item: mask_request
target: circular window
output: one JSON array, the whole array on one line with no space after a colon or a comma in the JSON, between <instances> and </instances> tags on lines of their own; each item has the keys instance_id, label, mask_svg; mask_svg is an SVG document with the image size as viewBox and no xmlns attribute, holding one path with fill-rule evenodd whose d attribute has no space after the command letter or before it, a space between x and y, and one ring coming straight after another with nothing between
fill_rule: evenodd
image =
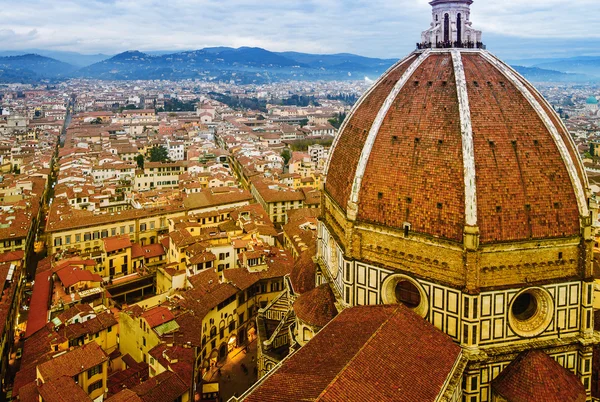
<instances>
[{"instance_id":1,"label":"circular window","mask_svg":"<svg viewBox=\"0 0 600 402\"><path fill-rule=\"evenodd\" d=\"M396 302L404 304L408 307L413 309L419 306L421 299L419 291L417 287L407 280L396 283L395 292Z\"/></svg>"},{"instance_id":2,"label":"circular window","mask_svg":"<svg viewBox=\"0 0 600 402\"><path fill-rule=\"evenodd\" d=\"M545 330L551 322L553 317L553 299L547 291L541 288L530 288L522 291L513 298L510 305L509 316L509 323L513 331L518 335L522 337L532 337L537 336Z\"/></svg>"},{"instance_id":3,"label":"circular window","mask_svg":"<svg viewBox=\"0 0 600 402\"><path fill-rule=\"evenodd\" d=\"M404 275L392 275L385 280L382 286L382 300L384 304L396 304L400 303L410 308L418 314L424 317L427 315L428 309L428 304L426 295L422 287L414 280Z\"/></svg>"}]
</instances>

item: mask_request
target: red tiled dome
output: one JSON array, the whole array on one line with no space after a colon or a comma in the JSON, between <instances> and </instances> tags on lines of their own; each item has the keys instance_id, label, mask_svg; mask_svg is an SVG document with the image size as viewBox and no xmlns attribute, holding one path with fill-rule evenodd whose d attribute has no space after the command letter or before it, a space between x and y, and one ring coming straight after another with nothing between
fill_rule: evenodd
<instances>
[{"instance_id":1,"label":"red tiled dome","mask_svg":"<svg viewBox=\"0 0 600 402\"><path fill-rule=\"evenodd\" d=\"M506 367L492 383L492 387L495 393L501 396L508 402L532 402L536 401L555 402L586 402L586 391L584 385L578 377L566 369L541 350L529 350L522 353Z\"/></svg>"},{"instance_id":2,"label":"red tiled dome","mask_svg":"<svg viewBox=\"0 0 600 402\"><path fill-rule=\"evenodd\" d=\"M296 315L299 319L308 324L314 326L323 327L337 315L337 310L335 306L335 297L328 284L324 284L299 296L294 303L293 308Z\"/></svg>"},{"instance_id":3,"label":"red tiled dome","mask_svg":"<svg viewBox=\"0 0 600 402\"><path fill-rule=\"evenodd\" d=\"M436 49L415 52L391 68L362 98L349 116L336 139L328 167L325 187L326 195L345 212L357 221L401 229L409 222L411 231L462 243L465 226L479 227L480 243L488 243L573 236L580 234L580 217L588 217L588 184L572 138L558 116L531 84L487 51L471 49Z\"/></svg>"}]
</instances>

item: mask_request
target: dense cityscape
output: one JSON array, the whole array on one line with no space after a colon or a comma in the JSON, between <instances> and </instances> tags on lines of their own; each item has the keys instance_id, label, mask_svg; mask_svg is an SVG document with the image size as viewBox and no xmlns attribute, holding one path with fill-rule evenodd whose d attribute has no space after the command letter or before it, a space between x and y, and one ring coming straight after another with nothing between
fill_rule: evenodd
<instances>
[{"instance_id":1,"label":"dense cityscape","mask_svg":"<svg viewBox=\"0 0 600 402\"><path fill-rule=\"evenodd\" d=\"M600 274L598 262L600 169L600 83L576 80L527 80L490 53L469 20L470 0L434 0L432 27L422 33L415 52L389 68L380 78L314 79L236 79L236 72L218 78L150 79L38 78L21 82L14 74L0 85L0 320L4 324L0 341L0 401L317 401L591 401L600 399Z\"/></svg>"}]
</instances>

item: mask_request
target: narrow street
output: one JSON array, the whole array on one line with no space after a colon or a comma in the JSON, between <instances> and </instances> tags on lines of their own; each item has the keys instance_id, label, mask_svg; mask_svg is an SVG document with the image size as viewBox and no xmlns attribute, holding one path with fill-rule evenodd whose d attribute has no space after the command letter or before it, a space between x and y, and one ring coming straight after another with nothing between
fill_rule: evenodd
<instances>
[{"instance_id":1,"label":"narrow street","mask_svg":"<svg viewBox=\"0 0 600 402\"><path fill-rule=\"evenodd\" d=\"M217 366L206 373L203 378L203 383L219 382L220 396L222 401L227 401L234 395L239 396L252 386L257 380L257 373L256 371L257 363L256 359L257 355L256 339L247 346L247 351L245 352L243 347L239 347L230 352L225 361L217 363ZM247 368L244 371L243 367Z\"/></svg>"}]
</instances>

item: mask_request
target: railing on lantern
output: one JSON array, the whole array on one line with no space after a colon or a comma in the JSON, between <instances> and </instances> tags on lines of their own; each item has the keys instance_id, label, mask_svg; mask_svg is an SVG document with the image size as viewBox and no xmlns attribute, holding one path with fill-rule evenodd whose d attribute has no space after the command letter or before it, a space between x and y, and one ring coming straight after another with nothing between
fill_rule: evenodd
<instances>
[{"instance_id":1,"label":"railing on lantern","mask_svg":"<svg viewBox=\"0 0 600 402\"><path fill-rule=\"evenodd\" d=\"M435 43L431 42L419 43L416 44L417 49L422 50L420 49L443 48L454 48L477 49L486 49L486 46L481 42L474 42L468 41L464 42L457 41L453 42L439 42Z\"/></svg>"}]
</instances>

